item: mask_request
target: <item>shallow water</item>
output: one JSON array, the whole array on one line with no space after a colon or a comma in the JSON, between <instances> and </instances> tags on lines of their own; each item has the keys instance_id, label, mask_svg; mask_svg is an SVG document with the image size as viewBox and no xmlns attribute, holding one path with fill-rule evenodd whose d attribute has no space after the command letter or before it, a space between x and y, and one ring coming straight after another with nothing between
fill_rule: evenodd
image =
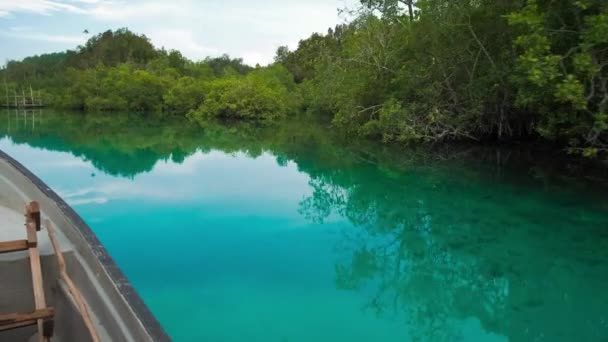
<instances>
[{"instance_id":1,"label":"shallow water","mask_svg":"<svg viewBox=\"0 0 608 342\"><path fill-rule=\"evenodd\" d=\"M35 115L11 112L0 115L0 149L15 157L65 198L92 228L172 338L183 341L608 341L608 200L605 180L576 176L561 162L547 166L529 161L526 151L425 152L386 147L370 143L345 141L321 124L290 123L272 126L210 124L201 129L181 120L165 120L151 116L84 115L44 111Z\"/></svg>"}]
</instances>

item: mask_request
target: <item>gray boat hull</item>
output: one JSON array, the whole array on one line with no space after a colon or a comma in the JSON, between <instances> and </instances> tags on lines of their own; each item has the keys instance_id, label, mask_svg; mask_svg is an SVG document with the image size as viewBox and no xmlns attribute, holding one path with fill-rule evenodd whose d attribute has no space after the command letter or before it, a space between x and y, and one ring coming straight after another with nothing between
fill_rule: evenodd
<instances>
[{"instance_id":1,"label":"gray boat hull","mask_svg":"<svg viewBox=\"0 0 608 342\"><path fill-rule=\"evenodd\" d=\"M0 151L0 228L0 241L23 239L26 233L23 224L16 226L19 219L23 219L24 202L39 201L43 218L50 220L58 234L68 273L81 292L91 313L95 325L103 341L170 341L168 336L86 223L54 192L32 173L9 156ZM47 304L55 308L55 327L52 341L73 342L91 341L89 333L64 282L60 280L56 259L45 229L38 233L42 268ZM27 251L0 255L0 313L27 312L34 310L33 290ZM0 332L0 341L29 341L36 333L36 326Z\"/></svg>"}]
</instances>

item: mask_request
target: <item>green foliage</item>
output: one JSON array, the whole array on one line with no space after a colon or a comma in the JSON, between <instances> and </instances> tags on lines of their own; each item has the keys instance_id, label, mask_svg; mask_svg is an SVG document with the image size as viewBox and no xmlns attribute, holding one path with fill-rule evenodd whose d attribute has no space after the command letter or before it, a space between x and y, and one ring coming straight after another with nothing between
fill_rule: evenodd
<instances>
[{"instance_id":1,"label":"green foliage","mask_svg":"<svg viewBox=\"0 0 608 342\"><path fill-rule=\"evenodd\" d=\"M194 78L187 76L181 78L171 86L164 96L164 102L168 109L180 113L186 113L190 110L200 106L204 99L204 93L203 82Z\"/></svg>"},{"instance_id":2,"label":"green foliage","mask_svg":"<svg viewBox=\"0 0 608 342\"><path fill-rule=\"evenodd\" d=\"M551 140L561 145L569 144L572 151L597 151L593 155L608 152L608 137L602 114L608 112L608 3L602 0L575 1L525 0L472 1L464 0L421 0L415 2L414 13L409 10L410 1L378 0L362 0L360 8L353 12L356 16L351 23L325 35L316 34L301 42L295 52L283 47L278 50L275 60L289 69L299 84L305 106L311 113L330 113L335 126L350 134L379 138L388 141L433 141L450 139L505 140L538 138Z\"/></svg>"},{"instance_id":3,"label":"green foliage","mask_svg":"<svg viewBox=\"0 0 608 342\"><path fill-rule=\"evenodd\" d=\"M583 41L586 47L592 47L594 46L608 43L608 13L601 13L601 14L589 16L585 18L585 24L586 28L583 32ZM606 12L606 6L604 3L604 12ZM600 3L596 1L598 7ZM586 6L589 8L589 5Z\"/></svg>"},{"instance_id":4,"label":"green foliage","mask_svg":"<svg viewBox=\"0 0 608 342\"><path fill-rule=\"evenodd\" d=\"M324 36L313 35L309 40L301 42L298 50L286 54L283 50L277 60L298 75L297 66L314 65L313 72L301 73L305 105L313 112L332 113L334 125L352 134L380 137L386 141L437 140L515 136L522 133L511 129L512 123L522 119L520 113L512 112L511 90L508 83L508 76L514 61L510 44L509 25L502 15L517 7L517 1L484 1L472 6L468 1L422 0L415 3L418 10L415 21L408 20L409 12L406 1L365 1L363 9L352 23ZM307 58L308 46L320 47L320 51Z\"/></svg>"},{"instance_id":5,"label":"green foliage","mask_svg":"<svg viewBox=\"0 0 608 342\"><path fill-rule=\"evenodd\" d=\"M243 63L243 60L239 58L234 59L229 56L225 54L221 56L213 58L208 57L203 62L210 67L213 72L214 76L222 76L233 73L244 75L253 70L253 68Z\"/></svg>"},{"instance_id":6,"label":"green foliage","mask_svg":"<svg viewBox=\"0 0 608 342\"><path fill-rule=\"evenodd\" d=\"M517 35L514 41L519 50L515 72L512 76L512 80L517 89L517 106L536 115L536 130L544 137L570 142L571 151L579 151L586 156L594 156L608 148L608 132L600 119L608 109L608 73L605 69L608 64L608 4L600 0L590 0L582 1L566 0L557 2L529 0L523 8L508 15L510 24L516 29Z\"/></svg>"},{"instance_id":7,"label":"green foliage","mask_svg":"<svg viewBox=\"0 0 608 342\"><path fill-rule=\"evenodd\" d=\"M0 73L10 84L22 88L29 84L45 91L45 97L55 106L96 111L163 111L187 116L199 122L215 117L274 120L303 109L310 115L330 117L333 127L347 135L407 143L415 141L545 139L588 157L608 153L608 3L604 0L417 0L361 0L359 7L349 12L354 17L351 22L300 41L294 52L283 46L277 49L274 66L254 68L226 55L196 62L188 60L179 51L156 50L146 37L123 29L96 35L75 51L31 57L19 62L10 61Z\"/></svg>"},{"instance_id":8,"label":"green foliage","mask_svg":"<svg viewBox=\"0 0 608 342\"><path fill-rule=\"evenodd\" d=\"M211 81L205 84L205 99L198 109L189 113L190 118L201 121L215 117L250 119L275 119L294 112L296 108L295 85L289 73L280 65L268 68L256 70L245 76L232 76Z\"/></svg>"},{"instance_id":9,"label":"green foliage","mask_svg":"<svg viewBox=\"0 0 608 342\"><path fill-rule=\"evenodd\" d=\"M116 66L127 62L139 65L144 65L151 60L157 57L159 54L146 36L142 35L138 35L125 28L114 31L108 30L89 39L84 46L79 46L77 53L71 55L69 59L70 65L80 68L87 68L94 67L99 64L103 64L107 66Z\"/></svg>"},{"instance_id":10,"label":"green foliage","mask_svg":"<svg viewBox=\"0 0 608 342\"><path fill-rule=\"evenodd\" d=\"M55 104L58 107L96 111L130 110L135 111L157 111L162 109L163 94L168 86L167 80L140 69L136 69L127 63L118 67L110 68L101 66L83 71L68 69L67 77L71 86L64 91Z\"/></svg>"},{"instance_id":11,"label":"green foliage","mask_svg":"<svg viewBox=\"0 0 608 342\"><path fill-rule=\"evenodd\" d=\"M243 63L242 59L235 59L226 55L197 62L190 61L178 51L156 50L145 36L135 34L125 28L114 31L107 31L93 37L75 51L30 57L19 62L11 60L0 72L0 76L9 82L13 88L25 88L24 84L44 91L46 102L56 107L92 111L114 111L157 112L164 111L181 114L198 109L204 101L206 89L213 90L216 97L219 89L212 81L221 76L231 82L238 80L235 87L222 88L233 92L222 96L246 96L242 101L249 102L239 107L245 113L253 117L273 117L279 111L285 114L293 103L286 105L284 89L279 89L271 78L261 80L258 76L244 77L254 69ZM272 74L286 86L291 77L286 71L279 73L268 71L268 75ZM257 104L251 101L266 101ZM263 116L259 111L267 111ZM295 90L291 85L289 91Z\"/></svg>"},{"instance_id":12,"label":"green foliage","mask_svg":"<svg viewBox=\"0 0 608 342\"><path fill-rule=\"evenodd\" d=\"M288 47L282 46L278 48L275 57L275 62L283 65L292 73L296 82L300 83L305 80L314 78L318 67L322 64L325 59L338 51L340 42L345 26L337 26L335 30L329 29L327 35L322 35L315 33L309 38L300 41L297 50L293 51L289 51Z\"/></svg>"},{"instance_id":13,"label":"green foliage","mask_svg":"<svg viewBox=\"0 0 608 342\"><path fill-rule=\"evenodd\" d=\"M67 61L71 53L69 52L63 52L59 53L44 54L26 58L21 61L8 61L3 72L4 77L7 79L16 81L26 79L39 79L52 77L57 73L63 71L67 65Z\"/></svg>"}]
</instances>

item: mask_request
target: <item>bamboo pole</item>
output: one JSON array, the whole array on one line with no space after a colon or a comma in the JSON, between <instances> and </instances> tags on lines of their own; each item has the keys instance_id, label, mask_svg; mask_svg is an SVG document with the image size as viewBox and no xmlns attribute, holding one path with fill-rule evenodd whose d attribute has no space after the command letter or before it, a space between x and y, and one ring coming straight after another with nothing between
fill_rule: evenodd
<instances>
[{"instance_id":1,"label":"bamboo pole","mask_svg":"<svg viewBox=\"0 0 608 342\"><path fill-rule=\"evenodd\" d=\"M69 276L66 269L66 264L53 228L49 220L45 220L45 224L56 256L59 267L60 275L67 285L70 293L71 293L78 307L78 309L91 336L93 342L100 342L101 340L99 335L94 325L86 304L81 294Z\"/></svg>"}]
</instances>

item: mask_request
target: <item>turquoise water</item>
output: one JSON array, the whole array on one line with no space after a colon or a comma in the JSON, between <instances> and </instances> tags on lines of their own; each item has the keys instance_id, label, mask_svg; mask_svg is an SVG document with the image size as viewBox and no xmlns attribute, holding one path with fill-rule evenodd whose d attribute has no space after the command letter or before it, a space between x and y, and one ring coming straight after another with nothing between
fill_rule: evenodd
<instances>
[{"instance_id":1,"label":"turquoise water","mask_svg":"<svg viewBox=\"0 0 608 342\"><path fill-rule=\"evenodd\" d=\"M422 151L344 140L323 124L288 123L274 126L210 124L201 129L178 119L169 120L151 116L84 115L45 111L36 115L11 112L0 116L0 149L15 157L57 191L87 221L173 339L183 341L608 341L608 202L606 182L597 173L583 172L564 161L548 163L524 150L483 150Z\"/></svg>"}]
</instances>

